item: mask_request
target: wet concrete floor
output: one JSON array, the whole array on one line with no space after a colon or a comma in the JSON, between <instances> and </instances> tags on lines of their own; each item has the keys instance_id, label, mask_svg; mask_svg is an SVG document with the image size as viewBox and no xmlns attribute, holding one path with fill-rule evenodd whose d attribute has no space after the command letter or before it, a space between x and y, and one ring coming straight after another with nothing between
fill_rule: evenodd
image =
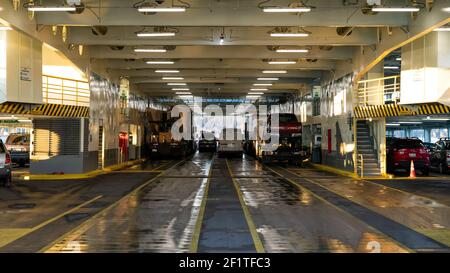
<instances>
[{"instance_id":1,"label":"wet concrete floor","mask_svg":"<svg viewBox=\"0 0 450 273\"><path fill-rule=\"evenodd\" d=\"M184 161L158 162L102 176L91 181L53 182L48 185L34 181L29 184L17 185L12 190L0 189L0 231L6 231L7 237L2 239L0 234L0 252L33 252L37 251L56 252L335 252L449 252L450 211L445 197L426 193L426 185L408 187L405 183L401 188L378 181L356 180L308 168L265 165L248 157L223 159L207 153L198 153ZM62 213L62 217L47 221ZM450 183L446 178L440 183Z\"/></svg>"}]
</instances>

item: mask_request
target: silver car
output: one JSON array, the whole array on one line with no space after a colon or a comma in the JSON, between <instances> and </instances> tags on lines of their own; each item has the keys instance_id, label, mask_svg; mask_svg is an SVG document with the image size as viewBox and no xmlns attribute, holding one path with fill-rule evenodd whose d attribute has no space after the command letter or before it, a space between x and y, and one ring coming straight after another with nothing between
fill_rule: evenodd
<instances>
[{"instance_id":1,"label":"silver car","mask_svg":"<svg viewBox=\"0 0 450 273\"><path fill-rule=\"evenodd\" d=\"M0 139L0 185L6 186L7 187L11 186L12 181L11 166L12 165L11 158L10 154L6 148L6 147L2 141Z\"/></svg>"}]
</instances>

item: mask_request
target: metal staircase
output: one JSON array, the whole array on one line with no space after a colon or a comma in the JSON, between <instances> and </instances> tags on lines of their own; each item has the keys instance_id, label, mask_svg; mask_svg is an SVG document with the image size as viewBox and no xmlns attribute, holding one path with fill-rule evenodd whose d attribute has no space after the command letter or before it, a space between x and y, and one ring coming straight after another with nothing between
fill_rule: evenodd
<instances>
[{"instance_id":1,"label":"metal staircase","mask_svg":"<svg viewBox=\"0 0 450 273\"><path fill-rule=\"evenodd\" d=\"M374 149L374 144L372 139L370 135L370 130L369 126L366 121L357 121L357 148L358 156L357 154L358 168L358 174L361 175L361 169L364 177L372 177L381 175L381 171L379 166L377 153ZM362 160L360 159L362 155Z\"/></svg>"}]
</instances>

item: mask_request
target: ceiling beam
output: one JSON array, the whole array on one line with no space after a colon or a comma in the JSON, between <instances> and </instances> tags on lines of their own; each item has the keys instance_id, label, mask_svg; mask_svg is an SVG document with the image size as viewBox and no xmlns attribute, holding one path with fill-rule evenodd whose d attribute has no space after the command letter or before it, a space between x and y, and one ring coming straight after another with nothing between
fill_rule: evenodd
<instances>
[{"instance_id":1,"label":"ceiling beam","mask_svg":"<svg viewBox=\"0 0 450 273\"><path fill-rule=\"evenodd\" d=\"M351 59L355 48L349 47L335 47L330 50L322 50L317 47L280 47L283 49L290 48L301 49L309 49L308 53L278 53L274 50L270 50L265 46L177 46L175 50L170 50L164 53L136 53L133 48L129 47L119 51L106 46L93 46L89 47L91 59L137 59L160 58L183 59L183 58L200 59L261 59L284 58L298 58L323 59L337 59L335 60ZM156 48L160 49L163 47L147 47L140 47L141 48Z\"/></svg>"},{"instance_id":2,"label":"ceiling beam","mask_svg":"<svg viewBox=\"0 0 450 273\"><path fill-rule=\"evenodd\" d=\"M298 60L297 64L279 65L272 65L262 60L248 59L226 59L221 61L214 59L204 59L200 60L196 59L188 59L176 60L173 65L148 64L142 60L129 61L112 59L103 59L98 61L102 62L108 69L186 69L264 69L287 69L310 70L333 70L335 67L335 62L330 60L319 60L316 62L308 62L305 60ZM94 64L97 60L93 60Z\"/></svg>"},{"instance_id":3,"label":"ceiling beam","mask_svg":"<svg viewBox=\"0 0 450 273\"><path fill-rule=\"evenodd\" d=\"M50 16L44 13L37 14L37 23L44 25L66 25L81 26L104 25L109 26L132 25L138 26L145 25L178 26L248 26L294 26L298 25L307 26L400 26L408 24L409 14L399 14L395 16L391 14L383 13L374 16L364 15L361 11L360 6L342 6L342 0L315 0L308 3L316 7L312 12L300 15L265 13L257 7L261 0L231 1L191 0L191 7L185 13L160 13L153 15L145 15L140 13L132 6L134 1L113 0L107 1L102 1L100 6L98 0L84 0L88 8L81 14L73 14L62 12L54 13ZM281 5L287 6L291 1L275 1ZM400 2L397 0L393 0L390 2Z\"/></svg>"},{"instance_id":4,"label":"ceiling beam","mask_svg":"<svg viewBox=\"0 0 450 273\"><path fill-rule=\"evenodd\" d=\"M311 33L309 37L295 38L278 38L270 37L269 31L273 31L274 27L226 27L226 29L214 27L177 27L173 30L178 31L174 37L137 37L136 33L142 31L147 31L151 32L153 28L133 27L109 27L107 33L102 36L94 35L90 27L70 27L69 32L68 43L76 44L91 45L141 46L150 45L175 45L179 46L184 45L188 46L197 45L220 45L220 37L224 32L224 46L229 45L239 45L246 46L250 45L297 46L312 46L316 45L339 46L372 45L377 43L377 28L354 28L350 35L344 36L338 35L335 27L309 27L305 29ZM299 31L296 26L292 31Z\"/></svg>"}]
</instances>

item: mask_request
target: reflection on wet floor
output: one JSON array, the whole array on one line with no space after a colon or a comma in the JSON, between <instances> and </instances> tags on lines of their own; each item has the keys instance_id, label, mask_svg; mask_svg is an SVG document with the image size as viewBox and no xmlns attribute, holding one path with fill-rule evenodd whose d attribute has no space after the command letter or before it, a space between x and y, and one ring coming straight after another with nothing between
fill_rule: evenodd
<instances>
[{"instance_id":1,"label":"reflection on wet floor","mask_svg":"<svg viewBox=\"0 0 450 273\"><path fill-rule=\"evenodd\" d=\"M374 229L353 217L320 200L307 191L302 190L283 179L265 170L252 159L230 161L234 174L238 176L246 174L249 178L237 178L240 187L267 252L406 252L407 250ZM257 176L266 178L251 178L251 176Z\"/></svg>"},{"instance_id":2,"label":"reflection on wet floor","mask_svg":"<svg viewBox=\"0 0 450 273\"><path fill-rule=\"evenodd\" d=\"M207 180L206 178L189 178L190 175L207 175L210 167L210 161L211 155L201 155L197 154L192 160L188 160L177 165L158 178L147 187L123 199L115 206L98 218L91 221L50 248L47 252L187 252L192 239L194 228ZM185 176L184 178L166 178L165 174Z\"/></svg>"},{"instance_id":3,"label":"reflection on wet floor","mask_svg":"<svg viewBox=\"0 0 450 273\"><path fill-rule=\"evenodd\" d=\"M335 179L317 177L312 180L322 186L346 198L385 216L395 221L448 245L450 245L450 207L428 198L374 183L367 181L357 180L344 177L335 176ZM317 170L307 169L293 170L298 176L309 178L318 174Z\"/></svg>"},{"instance_id":4,"label":"reflection on wet floor","mask_svg":"<svg viewBox=\"0 0 450 273\"><path fill-rule=\"evenodd\" d=\"M296 185L251 158L229 158L230 174L224 165L224 160L216 162L215 170L208 181L212 160L212 154L197 154L192 158L180 163L164 172L146 187L122 199L117 205L88 221L77 230L50 248L50 252L188 252L192 246L197 220L202 224L198 251L210 252L223 251L249 252L254 250L250 245L249 231L260 239L266 252L409 252L409 245L416 246L415 242L403 244L398 241L408 242L409 235L419 239L419 246L436 243L428 237L440 242L445 242L445 232L450 224L448 207L432 200L383 186L309 169L289 169L290 173L300 179L307 178L310 184L320 188L315 191L301 184ZM254 223L255 230L242 215L242 209L236 201L230 182L232 175ZM242 244L230 244L234 227L236 223L248 240ZM198 218L207 185L212 186L207 195L205 218ZM400 239L387 231L391 228L398 228L406 237ZM379 217L386 226L381 228L373 223L373 217ZM136 168L141 171L154 170L151 164ZM224 239L214 237L218 231ZM224 213L231 203L230 213ZM216 184L209 184L212 179ZM328 200L325 195L334 200Z\"/></svg>"}]
</instances>

